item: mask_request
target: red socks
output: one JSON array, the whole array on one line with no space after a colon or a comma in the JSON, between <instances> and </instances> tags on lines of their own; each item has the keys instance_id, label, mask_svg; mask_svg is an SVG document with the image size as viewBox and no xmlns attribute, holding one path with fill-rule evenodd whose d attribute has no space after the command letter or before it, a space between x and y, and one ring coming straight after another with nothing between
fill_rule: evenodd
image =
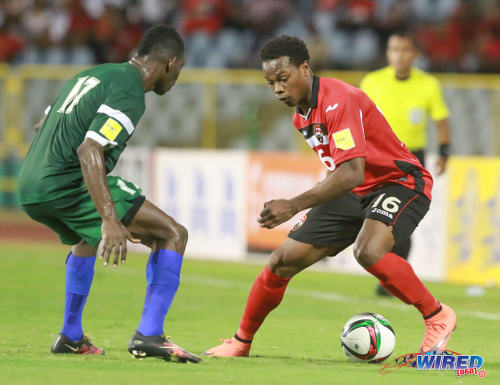
<instances>
[{"instance_id":1,"label":"red socks","mask_svg":"<svg viewBox=\"0 0 500 385\"><path fill-rule=\"evenodd\" d=\"M393 253L389 252L381 259L377 263L365 269L371 274L378 278L383 286L395 296L399 298L404 302L408 304L412 304L421 312L424 317L428 316L440 309L440 304L432 295L416 275L411 266L407 261Z\"/></svg>"},{"instance_id":2,"label":"red socks","mask_svg":"<svg viewBox=\"0 0 500 385\"><path fill-rule=\"evenodd\" d=\"M239 329L236 335L243 342L250 342L268 314L279 305L282 299L288 283L291 278L283 278L271 272L266 265L255 281L252 287L248 297L244 313L241 320Z\"/></svg>"},{"instance_id":3,"label":"red socks","mask_svg":"<svg viewBox=\"0 0 500 385\"><path fill-rule=\"evenodd\" d=\"M411 266L407 261L393 253L388 252L380 261L365 269L379 279L384 287L407 304L412 304L426 317L437 311L440 307L439 303L417 277ZM290 278L283 278L271 272L266 266L259 275L253 285L248 297L244 313L241 320L239 329L236 335L241 342L251 342L253 337L268 314L279 305L282 299Z\"/></svg>"}]
</instances>

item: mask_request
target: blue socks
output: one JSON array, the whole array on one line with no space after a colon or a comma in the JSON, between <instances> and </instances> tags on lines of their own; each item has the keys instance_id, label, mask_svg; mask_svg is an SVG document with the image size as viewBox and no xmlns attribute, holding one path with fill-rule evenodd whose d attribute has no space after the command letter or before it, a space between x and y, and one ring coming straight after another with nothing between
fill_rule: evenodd
<instances>
[{"instance_id":1,"label":"blue socks","mask_svg":"<svg viewBox=\"0 0 500 385\"><path fill-rule=\"evenodd\" d=\"M92 281L94 274L94 267L96 259L95 255L91 257L77 257L70 252L66 261L66 279L65 302L65 307L63 328L61 332L72 341L77 341L81 339L83 335L81 320L84 306L91 287Z\"/></svg>"},{"instance_id":2,"label":"blue socks","mask_svg":"<svg viewBox=\"0 0 500 385\"><path fill-rule=\"evenodd\" d=\"M144 308L140 324L137 330L143 335L148 336L163 334L163 323L180 283L179 279L183 256L172 250L163 249L156 252L151 253L147 266L147 288ZM66 261L66 281L64 321L61 333L73 341L79 341L83 335L81 319L86 300L93 280L96 256L88 257L77 257L70 252Z\"/></svg>"},{"instance_id":3,"label":"blue socks","mask_svg":"<svg viewBox=\"0 0 500 385\"><path fill-rule=\"evenodd\" d=\"M162 249L158 251L151 253L147 266L146 273L148 283L147 288L144 308L140 324L137 330L142 334L146 336L160 335L163 334L163 328L164 320L178 288L180 281L179 279L183 256L172 250Z\"/></svg>"}]
</instances>

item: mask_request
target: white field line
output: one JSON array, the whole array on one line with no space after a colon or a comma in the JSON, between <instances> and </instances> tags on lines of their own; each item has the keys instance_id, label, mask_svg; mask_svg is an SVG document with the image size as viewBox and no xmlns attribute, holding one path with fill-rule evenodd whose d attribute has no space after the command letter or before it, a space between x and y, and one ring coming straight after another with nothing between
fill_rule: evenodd
<instances>
[{"instance_id":1,"label":"white field line","mask_svg":"<svg viewBox=\"0 0 500 385\"><path fill-rule=\"evenodd\" d=\"M351 297L331 292L326 292L288 288L285 295L289 295L308 298L340 303L351 303L355 302L402 310L406 309L408 305L391 301L393 300L375 299L364 300L355 297ZM181 282L185 282L191 284L223 288L229 288L233 290L239 290L248 292L252 284L229 280L189 274L181 274ZM490 313L478 311L460 311L457 315L488 320L500 320L500 314Z\"/></svg>"}]
</instances>

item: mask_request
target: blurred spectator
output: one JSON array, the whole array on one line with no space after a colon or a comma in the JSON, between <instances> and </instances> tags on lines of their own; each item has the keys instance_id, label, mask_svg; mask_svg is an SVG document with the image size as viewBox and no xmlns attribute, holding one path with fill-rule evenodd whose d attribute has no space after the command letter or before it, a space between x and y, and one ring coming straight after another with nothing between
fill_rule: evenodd
<instances>
[{"instance_id":1,"label":"blurred spectator","mask_svg":"<svg viewBox=\"0 0 500 385\"><path fill-rule=\"evenodd\" d=\"M491 2L485 8L479 29L478 44L478 52L481 64L481 70L489 72L500 72L500 6L499 2Z\"/></svg>"},{"instance_id":2,"label":"blurred spectator","mask_svg":"<svg viewBox=\"0 0 500 385\"><path fill-rule=\"evenodd\" d=\"M160 23L174 24L178 6L181 0L143 0L137 2L138 11L138 16L136 21L142 20L146 27L148 27Z\"/></svg>"},{"instance_id":3,"label":"blurred spectator","mask_svg":"<svg viewBox=\"0 0 500 385\"><path fill-rule=\"evenodd\" d=\"M393 30L410 29L418 36L422 54L419 62L431 71L498 72L500 60L500 0L235 0L0 0L0 58L5 61L24 62L87 64L98 62L126 60L138 42L144 29L156 23L167 23L177 26L186 39L186 59L188 65L203 67L254 67L259 65L257 52L264 41L273 36L284 33L298 36L310 44L316 68L330 68L367 70L382 66L385 60L383 43Z\"/></svg>"},{"instance_id":4,"label":"blurred spectator","mask_svg":"<svg viewBox=\"0 0 500 385\"><path fill-rule=\"evenodd\" d=\"M386 42L391 34L395 31L405 29L405 27L409 25L411 18L411 0L380 0L375 3L374 18L375 25L381 41Z\"/></svg>"},{"instance_id":5,"label":"blurred spectator","mask_svg":"<svg viewBox=\"0 0 500 385\"><path fill-rule=\"evenodd\" d=\"M244 2L243 6L244 16L247 24L257 35L262 36L271 35L275 28L284 23L290 18L294 11L291 1L287 0L277 0L273 1L263 0L250 0Z\"/></svg>"},{"instance_id":6,"label":"blurred spectator","mask_svg":"<svg viewBox=\"0 0 500 385\"><path fill-rule=\"evenodd\" d=\"M195 66L202 66L209 63L210 57L215 58L218 35L224 26L226 20L228 5L227 0L183 0L180 5L182 11L181 22L181 31L187 39L186 43L186 61L188 65Z\"/></svg>"},{"instance_id":7,"label":"blurred spectator","mask_svg":"<svg viewBox=\"0 0 500 385\"><path fill-rule=\"evenodd\" d=\"M441 22L451 17L461 0L412 0L412 4L411 15L419 21L432 22Z\"/></svg>"},{"instance_id":8,"label":"blurred spectator","mask_svg":"<svg viewBox=\"0 0 500 385\"><path fill-rule=\"evenodd\" d=\"M182 22L182 31L188 36L194 33L204 33L212 35L218 33L223 28L227 12L227 4L226 0L182 0L181 7L184 12L184 16Z\"/></svg>"},{"instance_id":9,"label":"blurred spectator","mask_svg":"<svg viewBox=\"0 0 500 385\"><path fill-rule=\"evenodd\" d=\"M51 24L52 12L46 0L34 0L32 6L27 8L22 14L21 19L21 24L23 28L25 37L28 43L26 49L25 56L25 60L31 62L42 62L46 61L47 52L50 46L49 29Z\"/></svg>"},{"instance_id":10,"label":"blurred spectator","mask_svg":"<svg viewBox=\"0 0 500 385\"><path fill-rule=\"evenodd\" d=\"M11 62L15 59L16 55L20 53L23 49L23 43L20 37L14 33L10 32L8 23L4 21L0 27L0 62Z\"/></svg>"},{"instance_id":11,"label":"blurred spectator","mask_svg":"<svg viewBox=\"0 0 500 385\"><path fill-rule=\"evenodd\" d=\"M418 33L418 38L422 46L423 50L427 55L430 62L431 68L440 71L456 71L462 51L461 36L460 31L457 25L453 24L449 21L433 24L422 27Z\"/></svg>"}]
</instances>

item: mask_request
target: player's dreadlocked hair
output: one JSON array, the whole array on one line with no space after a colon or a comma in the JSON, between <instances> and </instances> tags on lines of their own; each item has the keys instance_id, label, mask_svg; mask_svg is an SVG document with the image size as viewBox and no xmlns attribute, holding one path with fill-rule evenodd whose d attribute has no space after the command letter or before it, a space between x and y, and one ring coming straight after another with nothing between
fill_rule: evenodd
<instances>
[{"instance_id":1,"label":"player's dreadlocked hair","mask_svg":"<svg viewBox=\"0 0 500 385\"><path fill-rule=\"evenodd\" d=\"M184 53L184 44L182 39L178 33L174 28L164 24L159 24L148 29L143 36L140 42L137 52L138 56L144 56L150 54L156 54L168 57L179 56Z\"/></svg>"},{"instance_id":2,"label":"player's dreadlocked hair","mask_svg":"<svg viewBox=\"0 0 500 385\"><path fill-rule=\"evenodd\" d=\"M288 56L293 64L298 67L305 61L309 61L309 54L306 46L304 42L298 38L286 35L282 35L266 42L262 47L260 53L262 61L273 60L283 56Z\"/></svg>"}]
</instances>

